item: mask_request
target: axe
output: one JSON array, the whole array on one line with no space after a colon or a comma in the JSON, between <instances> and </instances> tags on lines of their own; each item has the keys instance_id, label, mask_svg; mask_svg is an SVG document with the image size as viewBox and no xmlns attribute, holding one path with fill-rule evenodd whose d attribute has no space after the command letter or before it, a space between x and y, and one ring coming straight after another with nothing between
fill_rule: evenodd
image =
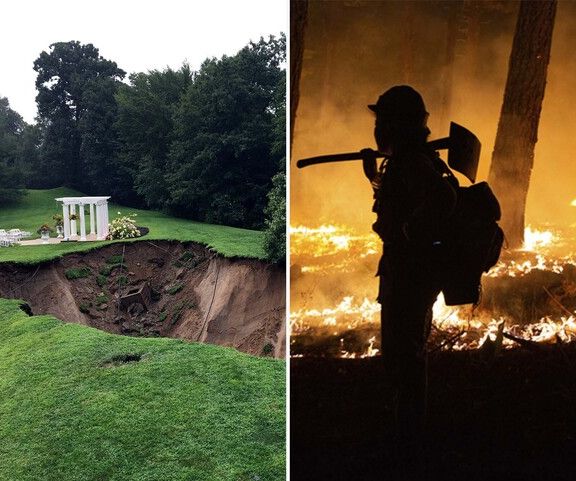
<instances>
[{"instance_id":1,"label":"axe","mask_svg":"<svg viewBox=\"0 0 576 481\"><path fill-rule=\"evenodd\" d=\"M481 143L475 135L465 128L454 122L450 122L450 128L449 137L439 139L428 142L427 145L434 150L441 150L448 149L448 164L451 168L464 175L473 183L475 182L478 168L481 147ZM311 165L323 163L356 160L361 160L362 156L360 152L352 152L348 153L326 155L297 160L297 168L302 168ZM378 158L385 155L377 153Z\"/></svg>"}]
</instances>

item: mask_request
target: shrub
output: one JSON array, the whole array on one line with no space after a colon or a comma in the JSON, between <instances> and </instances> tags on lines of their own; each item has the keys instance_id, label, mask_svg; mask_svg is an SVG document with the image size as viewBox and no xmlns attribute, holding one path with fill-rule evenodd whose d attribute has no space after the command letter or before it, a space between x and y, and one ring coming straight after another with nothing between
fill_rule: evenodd
<instances>
[{"instance_id":1,"label":"shrub","mask_svg":"<svg viewBox=\"0 0 576 481\"><path fill-rule=\"evenodd\" d=\"M132 216L125 216L119 217L113 220L109 225L109 230L108 239L125 239L138 237L141 235L140 232L136 226L134 216L135 218L136 214L132 214Z\"/></svg>"},{"instance_id":2,"label":"shrub","mask_svg":"<svg viewBox=\"0 0 576 481\"><path fill-rule=\"evenodd\" d=\"M124 259L124 256L122 255L114 255L109 258L106 261L107 264L122 264Z\"/></svg>"},{"instance_id":3,"label":"shrub","mask_svg":"<svg viewBox=\"0 0 576 481\"><path fill-rule=\"evenodd\" d=\"M273 177L273 186L268 195L268 204L265 210L266 217L265 222L266 226L264 234L264 247L267 257L271 262L280 263L284 262L286 255L286 183L285 174L282 172Z\"/></svg>"},{"instance_id":4,"label":"shrub","mask_svg":"<svg viewBox=\"0 0 576 481\"><path fill-rule=\"evenodd\" d=\"M177 283L167 288L166 291L169 294L174 295L179 292L181 291L184 286L184 284L182 283Z\"/></svg>"},{"instance_id":5,"label":"shrub","mask_svg":"<svg viewBox=\"0 0 576 481\"><path fill-rule=\"evenodd\" d=\"M72 268L65 271L65 275L67 279L71 280L75 279L84 278L89 276L92 274L91 270L87 267L84 267L80 268Z\"/></svg>"},{"instance_id":6,"label":"shrub","mask_svg":"<svg viewBox=\"0 0 576 481\"><path fill-rule=\"evenodd\" d=\"M262 351L262 355L265 356L269 356L273 353L274 347L272 344L268 343L263 347Z\"/></svg>"},{"instance_id":7,"label":"shrub","mask_svg":"<svg viewBox=\"0 0 576 481\"><path fill-rule=\"evenodd\" d=\"M104 293L101 293L96 296L96 302L95 302L97 306L101 304L107 303L109 301L109 297Z\"/></svg>"},{"instance_id":8,"label":"shrub","mask_svg":"<svg viewBox=\"0 0 576 481\"><path fill-rule=\"evenodd\" d=\"M112 265L106 265L102 266L99 270L99 273L104 276L109 276L115 268L122 269L127 269L127 266L124 264L114 264Z\"/></svg>"},{"instance_id":9,"label":"shrub","mask_svg":"<svg viewBox=\"0 0 576 481\"><path fill-rule=\"evenodd\" d=\"M178 259L178 260L173 263L174 266L180 268L178 267L195 268L199 261L196 258L195 254L189 251L185 251Z\"/></svg>"},{"instance_id":10,"label":"shrub","mask_svg":"<svg viewBox=\"0 0 576 481\"><path fill-rule=\"evenodd\" d=\"M117 285L119 286L123 286L127 285L129 281L128 278L128 277L121 275L123 276L118 276L117 281Z\"/></svg>"},{"instance_id":11,"label":"shrub","mask_svg":"<svg viewBox=\"0 0 576 481\"><path fill-rule=\"evenodd\" d=\"M105 275L99 274L97 277L97 283L100 287L104 287L102 286L106 285L108 279L107 278Z\"/></svg>"}]
</instances>

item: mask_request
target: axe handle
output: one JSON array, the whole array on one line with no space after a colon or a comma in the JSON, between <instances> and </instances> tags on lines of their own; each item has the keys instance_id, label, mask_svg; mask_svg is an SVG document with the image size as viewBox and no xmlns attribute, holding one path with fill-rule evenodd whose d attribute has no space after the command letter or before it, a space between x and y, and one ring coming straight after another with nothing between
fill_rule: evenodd
<instances>
[{"instance_id":1,"label":"axe handle","mask_svg":"<svg viewBox=\"0 0 576 481\"><path fill-rule=\"evenodd\" d=\"M333 154L318 156L298 160L296 164L298 168L302 168L311 165L324 163L357 160L362 160L362 154L359 152L348 152L350 153ZM427 143L434 150L440 150L449 148L449 138L441 138ZM380 158L385 156L383 154L376 152L376 157Z\"/></svg>"},{"instance_id":2,"label":"axe handle","mask_svg":"<svg viewBox=\"0 0 576 481\"><path fill-rule=\"evenodd\" d=\"M351 153L346 153L325 155L302 159L298 160L296 164L298 168L302 168L311 165L324 163L345 161L358 160L362 160L362 154L359 152L349 152ZM376 152L376 157L384 157L384 155Z\"/></svg>"}]
</instances>

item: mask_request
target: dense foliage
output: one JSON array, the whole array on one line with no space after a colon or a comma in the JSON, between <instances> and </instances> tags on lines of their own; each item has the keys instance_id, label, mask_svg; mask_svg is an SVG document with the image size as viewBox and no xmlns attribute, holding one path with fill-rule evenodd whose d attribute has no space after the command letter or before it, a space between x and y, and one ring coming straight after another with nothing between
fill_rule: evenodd
<instances>
[{"instance_id":1,"label":"dense foliage","mask_svg":"<svg viewBox=\"0 0 576 481\"><path fill-rule=\"evenodd\" d=\"M101 186L107 190L115 185L115 133L113 126L116 116L116 102L114 97L118 84L125 74L114 62L104 59L92 44L83 45L76 41L52 43L49 52L42 52L34 64L34 69L37 73L36 86L38 93L36 98L38 109L38 118L43 129L43 139L40 155L39 169L34 175L42 180L42 187L54 187L65 185L87 191L93 191Z\"/></svg>"},{"instance_id":2,"label":"dense foliage","mask_svg":"<svg viewBox=\"0 0 576 481\"><path fill-rule=\"evenodd\" d=\"M10 108L8 99L4 98L0 98L0 205L11 203L21 198L24 193L24 173L22 167L27 151L32 140L31 135L31 127L26 125L21 116L16 112Z\"/></svg>"}]
</instances>

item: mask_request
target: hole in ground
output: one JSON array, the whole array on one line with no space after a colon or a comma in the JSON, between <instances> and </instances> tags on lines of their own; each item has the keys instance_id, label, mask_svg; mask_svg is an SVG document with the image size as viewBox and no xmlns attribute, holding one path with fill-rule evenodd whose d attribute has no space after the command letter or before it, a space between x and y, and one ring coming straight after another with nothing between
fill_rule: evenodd
<instances>
[{"instance_id":1,"label":"hole in ground","mask_svg":"<svg viewBox=\"0 0 576 481\"><path fill-rule=\"evenodd\" d=\"M142 360L143 354L128 353L126 354L118 354L111 357L101 363L101 367L111 367L120 366L125 364L138 362Z\"/></svg>"},{"instance_id":2,"label":"hole in ground","mask_svg":"<svg viewBox=\"0 0 576 481\"><path fill-rule=\"evenodd\" d=\"M25 303L23 303L19 305L19 308L29 316L31 316L30 317L34 315L32 310L29 304Z\"/></svg>"}]
</instances>

